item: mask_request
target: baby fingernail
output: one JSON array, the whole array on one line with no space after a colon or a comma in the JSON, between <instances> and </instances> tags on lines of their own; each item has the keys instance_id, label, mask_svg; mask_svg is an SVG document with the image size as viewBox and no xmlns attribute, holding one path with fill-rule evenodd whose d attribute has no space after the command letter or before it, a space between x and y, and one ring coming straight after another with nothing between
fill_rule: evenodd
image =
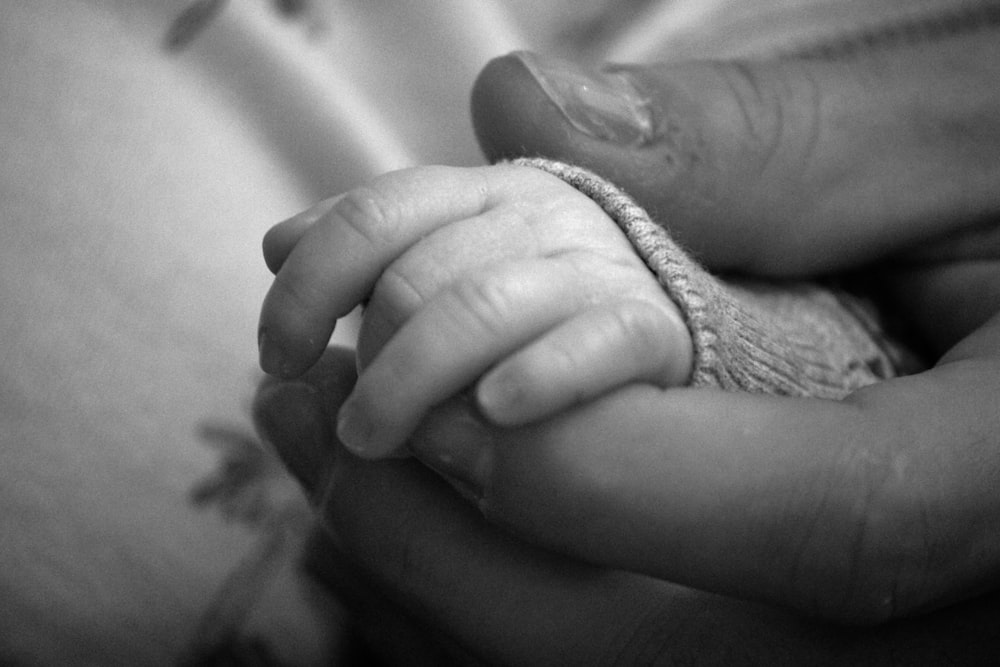
<instances>
[{"instance_id":1,"label":"baby fingernail","mask_svg":"<svg viewBox=\"0 0 1000 667\"><path fill-rule=\"evenodd\" d=\"M259 364L263 371L270 375L278 377L284 377L284 358L282 352L275 342L265 329L261 329L258 334Z\"/></svg>"},{"instance_id":2,"label":"baby fingernail","mask_svg":"<svg viewBox=\"0 0 1000 667\"><path fill-rule=\"evenodd\" d=\"M373 454L369 451L374 428L373 424L367 415L357 404L353 398L348 398L341 407L338 413L337 424L337 437L345 447L357 455L369 459Z\"/></svg>"},{"instance_id":3,"label":"baby fingernail","mask_svg":"<svg viewBox=\"0 0 1000 667\"><path fill-rule=\"evenodd\" d=\"M586 69L570 61L542 56L529 52L516 52L515 56L519 58L546 94L558 108L564 117L578 130L595 138L630 146L641 146L654 142L658 137L660 123L651 99L638 88L631 74L623 68Z\"/></svg>"},{"instance_id":4,"label":"baby fingernail","mask_svg":"<svg viewBox=\"0 0 1000 667\"><path fill-rule=\"evenodd\" d=\"M500 425L511 425L517 420L517 407L520 403L521 393L518 386L512 382L508 381L502 376L488 375L476 388L475 397L480 413L494 423Z\"/></svg>"}]
</instances>

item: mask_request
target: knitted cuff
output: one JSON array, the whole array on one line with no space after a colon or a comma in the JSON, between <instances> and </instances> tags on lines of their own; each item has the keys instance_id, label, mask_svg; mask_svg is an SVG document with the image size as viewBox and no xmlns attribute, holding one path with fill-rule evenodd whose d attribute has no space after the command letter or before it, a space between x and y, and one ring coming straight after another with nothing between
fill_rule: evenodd
<instances>
[{"instance_id":1,"label":"knitted cuff","mask_svg":"<svg viewBox=\"0 0 1000 667\"><path fill-rule=\"evenodd\" d=\"M611 184L585 169L541 158L521 158L513 163L533 167L557 176L595 201L621 228L683 314L693 340L694 366L690 384L751 392L838 399L859 388L897 375L892 352L881 345L884 340L872 318L859 317L863 307L853 297L806 283L722 282L705 271L692 259L630 197Z\"/></svg>"}]
</instances>

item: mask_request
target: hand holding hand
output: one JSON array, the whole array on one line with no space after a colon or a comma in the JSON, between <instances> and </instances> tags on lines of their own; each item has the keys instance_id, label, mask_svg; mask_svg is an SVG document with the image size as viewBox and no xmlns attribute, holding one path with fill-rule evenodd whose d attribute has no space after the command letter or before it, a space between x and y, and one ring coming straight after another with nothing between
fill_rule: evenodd
<instances>
[{"instance_id":1,"label":"hand holding hand","mask_svg":"<svg viewBox=\"0 0 1000 667\"><path fill-rule=\"evenodd\" d=\"M388 175L276 226L265 239L265 258L277 277L261 312L262 364L266 370L288 378L303 372L323 353L336 320L367 299L358 348L362 374L352 395L341 410L339 436L354 452L372 458L401 453L405 443L429 409L475 384L474 397L481 411L497 424L511 426L530 422L635 380L662 386L682 385L691 373L691 338L677 309L621 231L594 202L556 178L535 169L507 165L477 169L422 168Z\"/></svg>"}]
</instances>

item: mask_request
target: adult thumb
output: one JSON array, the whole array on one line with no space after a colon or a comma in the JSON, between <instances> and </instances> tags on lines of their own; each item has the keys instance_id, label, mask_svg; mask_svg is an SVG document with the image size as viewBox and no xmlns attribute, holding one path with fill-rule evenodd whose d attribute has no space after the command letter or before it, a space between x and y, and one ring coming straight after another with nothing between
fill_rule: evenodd
<instances>
[{"instance_id":1,"label":"adult thumb","mask_svg":"<svg viewBox=\"0 0 1000 667\"><path fill-rule=\"evenodd\" d=\"M928 40L868 47L843 58L700 62L590 67L522 51L490 61L477 80L472 93L472 117L480 144L491 161L535 154L574 163L595 171L622 187L710 268L767 275L802 275L842 269L975 224L1000 207L1000 86L1000 40L995 29L979 28Z\"/></svg>"}]
</instances>

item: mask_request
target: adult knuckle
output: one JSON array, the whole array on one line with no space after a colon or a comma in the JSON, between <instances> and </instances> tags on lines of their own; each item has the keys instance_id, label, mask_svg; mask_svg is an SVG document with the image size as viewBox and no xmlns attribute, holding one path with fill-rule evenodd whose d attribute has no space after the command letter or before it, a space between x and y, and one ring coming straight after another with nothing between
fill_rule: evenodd
<instances>
[{"instance_id":1,"label":"adult knuckle","mask_svg":"<svg viewBox=\"0 0 1000 667\"><path fill-rule=\"evenodd\" d=\"M705 665L782 664L787 658L787 648L775 644L772 637L755 632L752 627L742 627L713 612L715 606L709 603L688 607L691 613L679 615L674 605L655 602L651 605L637 604L608 621L609 629L599 634L605 645L590 664L620 667L640 665Z\"/></svg>"},{"instance_id":2,"label":"adult knuckle","mask_svg":"<svg viewBox=\"0 0 1000 667\"><path fill-rule=\"evenodd\" d=\"M914 492L907 472L913 468L904 448L892 446L876 451L866 446L852 446L843 454L838 474L830 475L824 483L826 490L811 529L799 552L796 570L799 574L800 593L808 588L819 613L839 620L866 625L880 624L899 616L913 606L923 588L928 573L930 528L926 500Z\"/></svg>"},{"instance_id":3,"label":"adult knuckle","mask_svg":"<svg viewBox=\"0 0 1000 667\"><path fill-rule=\"evenodd\" d=\"M722 79L738 117L742 119L747 137L753 139L764 157L769 160L781 149L788 148L789 140L794 138L797 144L807 148L814 145L814 140L818 132L822 106L822 89L808 66L790 64L779 68L771 67L764 69L750 63L734 61L714 65Z\"/></svg>"},{"instance_id":4,"label":"adult knuckle","mask_svg":"<svg viewBox=\"0 0 1000 667\"><path fill-rule=\"evenodd\" d=\"M630 665L650 665L662 662L681 663L680 654L687 652L677 648L684 643L675 641L678 623L676 616L656 605L651 609L645 609L640 606L633 610L629 610L616 616L610 623L609 632L601 633L601 637L606 643L595 656L594 665L607 665L616 667ZM664 660L669 656L671 660Z\"/></svg>"},{"instance_id":5,"label":"adult knuckle","mask_svg":"<svg viewBox=\"0 0 1000 667\"><path fill-rule=\"evenodd\" d=\"M738 61L714 64L716 71L723 83L723 89L727 95L734 120L742 126L742 136L750 141L755 153L762 155L765 161L769 161L777 151L785 119L780 99L770 80L754 65Z\"/></svg>"},{"instance_id":6,"label":"adult knuckle","mask_svg":"<svg viewBox=\"0 0 1000 667\"><path fill-rule=\"evenodd\" d=\"M434 551L435 539L428 534L422 521L416 517L404 514L398 521L395 531L396 536L395 549L389 550L385 572L386 577L392 590L403 592L418 589L432 576L433 568L432 561L428 561L427 554Z\"/></svg>"},{"instance_id":7,"label":"adult knuckle","mask_svg":"<svg viewBox=\"0 0 1000 667\"><path fill-rule=\"evenodd\" d=\"M932 533L927 503L908 493L901 493L897 482L889 482L869 505L864 535L859 541L859 547L854 556L855 568L859 573L852 606L860 621L868 624L888 621L907 613L924 602L923 594L930 582Z\"/></svg>"}]
</instances>

